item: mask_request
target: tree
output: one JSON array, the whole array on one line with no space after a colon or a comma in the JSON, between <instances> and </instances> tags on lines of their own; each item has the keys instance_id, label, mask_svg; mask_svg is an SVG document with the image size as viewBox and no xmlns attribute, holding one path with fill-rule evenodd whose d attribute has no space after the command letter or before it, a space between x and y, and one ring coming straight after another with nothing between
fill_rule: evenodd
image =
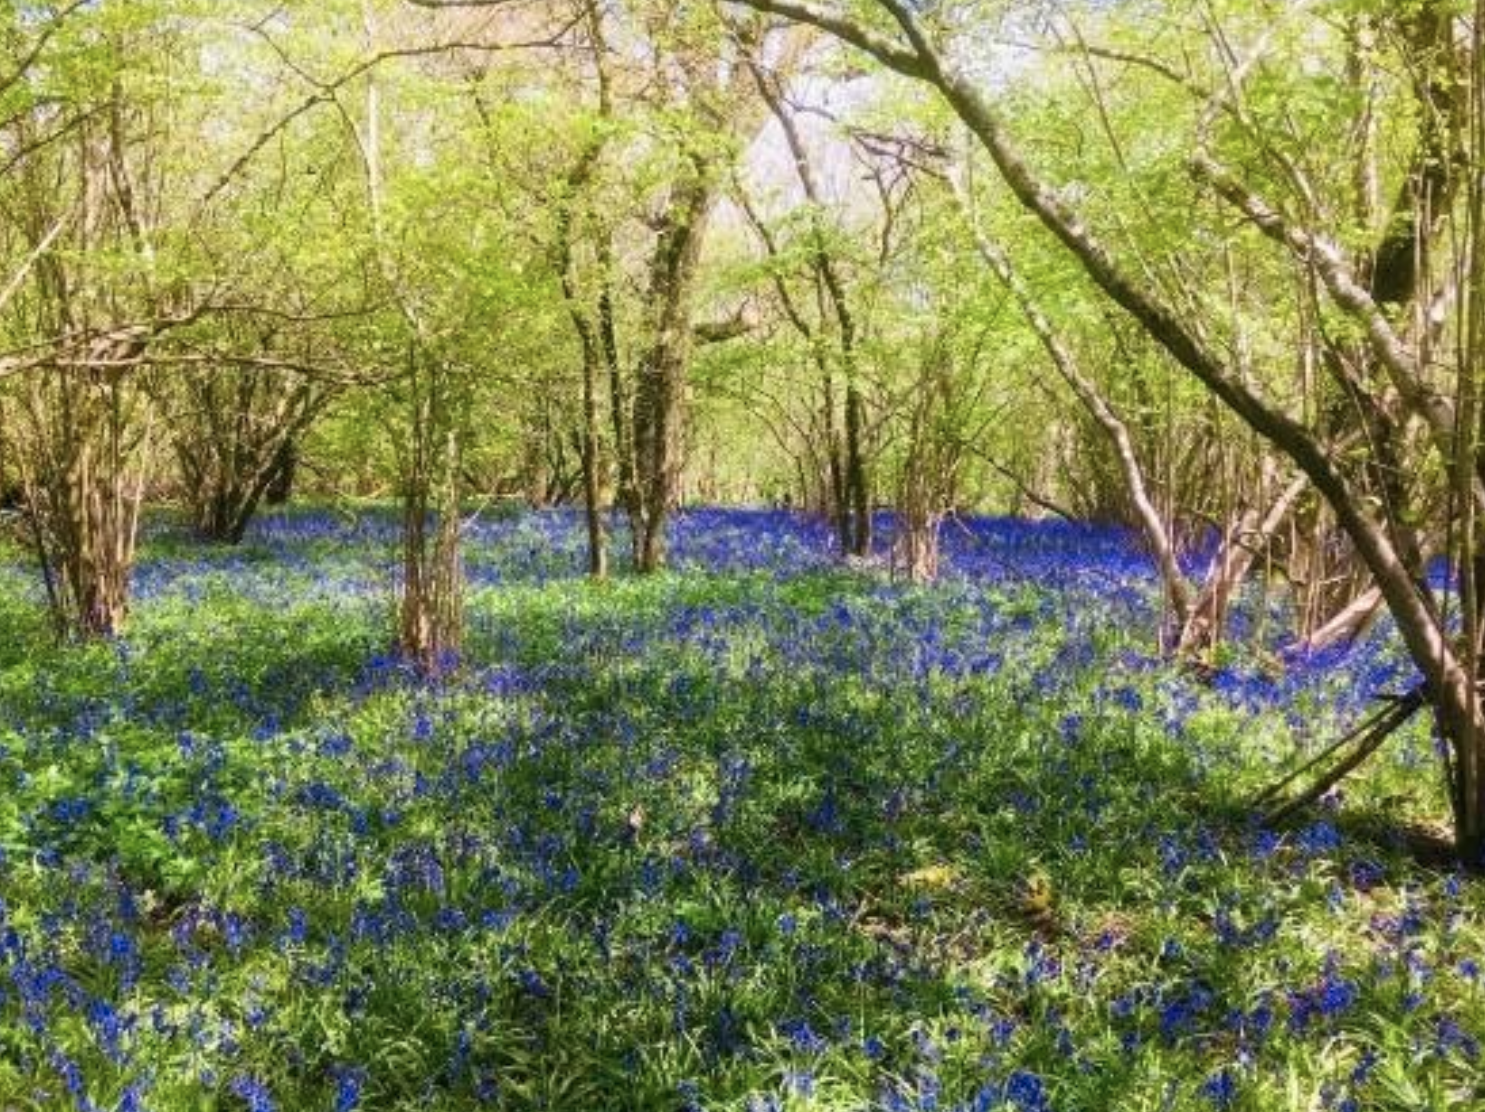
<instances>
[{"instance_id":1,"label":"tree","mask_svg":"<svg viewBox=\"0 0 1485 1112\"><path fill-rule=\"evenodd\" d=\"M637 570L655 572L665 563L665 530L668 512L678 499L684 445L682 422L687 369L698 329L694 319L694 301L706 232L737 143L751 136L762 122L762 103L750 81L746 52L754 48L748 40L735 41L732 54L720 52L717 26L704 22L663 61L678 102L673 108L694 114L695 123L678 133L666 197L654 224L656 231L645 278L644 342L635 371L629 428L633 441L634 474L630 510Z\"/></svg>"},{"instance_id":2,"label":"tree","mask_svg":"<svg viewBox=\"0 0 1485 1112\"><path fill-rule=\"evenodd\" d=\"M158 169L170 111L151 65L160 65L181 46L160 9L146 4L128 14L71 4L54 13L42 12L28 39L15 25L6 28L8 76L1 80L5 165L0 177L7 256L19 259L5 290L4 331L11 352L0 361L0 376L22 376L13 404L18 424L11 437L36 550L56 628L66 636L110 635L121 629L127 610L129 578L155 427L137 372L156 344L200 315L197 296L172 273L177 250L163 224L171 207L165 191L174 183Z\"/></svg>"},{"instance_id":3,"label":"tree","mask_svg":"<svg viewBox=\"0 0 1485 1112\"><path fill-rule=\"evenodd\" d=\"M584 296L575 227L582 216L593 218L592 189L613 124L614 103L603 17L593 0L584 0L584 18L597 92L596 116L560 188L555 215L554 256L569 314L580 344L582 365L580 450L588 541L588 566L591 577L602 580L608 574L608 553L603 501L603 435L600 403L605 383L614 397L620 369L612 306L612 230L604 223L594 229L598 295L591 299ZM623 429L624 419L616 405L613 418Z\"/></svg>"},{"instance_id":4,"label":"tree","mask_svg":"<svg viewBox=\"0 0 1485 1112\"><path fill-rule=\"evenodd\" d=\"M1449 5L1427 2L1401 14L1404 49L1422 79L1413 89L1426 122L1416 135L1414 172L1382 239L1365 250L1359 267L1317 209L1275 204L1233 167L1216 131L1224 119L1233 133L1265 137L1264 123L1248 108L1244 87L1267 53L1267 35L1236 62L1228 45L1219 89L1200 112L1189 158L1193 199L1210 190L1324 290L1326 305L1357 337L1348 350L1364 360L1359 367L1346 363L1339 344L1328 349L1332 367L1375 440L1342 456L1335 451L1336 431L1321 420L1293 415L1156 289L1130 270L1070 202L1027 160L1001 113L978 83L955 64L914 9L898 0L880 0L871 7L888 19L885 29L843 10L790 0L742 0L749 7L817 26L869 54L892 70L930 85L972 133L1017 201L1069 252L1092 281L1183 368L1301 471L1325 500L1373 577L1423 678L1423 688L1449 750L1448 769L1460 854L1471 861L1485 854L1485 720L1481 714L1475 553L1480 480L1474 380L1477 352L1469 326L1462 328L1455 399L1440 390L1431 363L1418 355L1429 329L1410 336L1386 309L1387 299L1425 285L1419 258L1437 246L1434 227L1457 214L1446 200L1463 154L1441 138L1458 134L1459 100L1476 109L1478 76ZM1463 636L1455 635L1425 578L1418 520L1430 516L1435 534L1463 539L1452 546L1467 618ZM1442 509L1400 487L1395 455L1416 428L1426 429L1428 447L1455 493ZM1317 195L1298 161L1279 152L1270 157L1301 199ZM1397 239L1412 243L1411 282L1376 279L1390 273ZM1379 511L1369 492L1376 486L1393 496Z\"/></svg>"},{"instance_id":5,"label":"tree","mask_svg":"<svg viewBox=\"0 0 1485 1112\"><path fill-rule=\"evenodd\" d=\"M858 328L841 267L827 245L823 216L824 198L809 152L775 73L765 71L757 61L750 59L747 66L759 93L785 138L809 213L809 260L824 328L828 319L838 350L838 359L844 384L844 435L837 443L833 375L816 333L781 289L790 318L817 353L824 390L826 435L835 513L842 552L863 558L869 556L872 545L872 500L863 442L866 421L865 406L859 373ZM755 214L751 219L772 255L778 253Z\"/></svg>"}]
</instances>

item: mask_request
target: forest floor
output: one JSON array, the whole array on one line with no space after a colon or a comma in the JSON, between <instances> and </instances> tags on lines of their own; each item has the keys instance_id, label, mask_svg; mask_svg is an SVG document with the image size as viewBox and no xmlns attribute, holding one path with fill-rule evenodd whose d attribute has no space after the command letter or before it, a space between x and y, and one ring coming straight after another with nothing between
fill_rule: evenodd
<instances>
[{"instance_id":1,"label":"forest floor","mask_svg":"<svg viewBox=\"0 0 1485 1112\"><path fill-rule=\"evenodd\" d=\"M1485 1107L1478 1055L1485 1028L1485 883L1413 861L1402 848L1398 822L1435 823L1445 814L1432 744L1422 722L1395 738L1372 766L1291 828L1264 830L1244 802L1299 757L1336 736L1412 675L1387 628L1323 660L1276 662L1287 627L1282 604L1251 597L1235 621L1237 648L1209 684L1175 671L1152 654L1158 590L1132 539L1114 529L976 520L946 525L946 577L928 588L834 567L822 529L787 514L695 511L676 522L674 572L586 583L579 516L553 512L486 518L470 531L470 625L464 669L445 686L420 685L386 657L397 528L390 514L302 511L263 519L240 549L199 546L165 520L151 526L126 640L58 648L47 639L33 574L15 557L0 572L0 1109L1017 1109L1432 1109Z\"/></svg>"}]
</instances>

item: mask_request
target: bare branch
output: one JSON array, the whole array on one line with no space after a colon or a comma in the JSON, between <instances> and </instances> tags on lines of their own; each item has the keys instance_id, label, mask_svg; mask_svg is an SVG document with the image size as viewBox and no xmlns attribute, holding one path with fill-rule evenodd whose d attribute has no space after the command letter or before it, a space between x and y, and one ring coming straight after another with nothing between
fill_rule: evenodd
<instances>
[{"instance_id":1,"label":"bare branch","mask_svg":"<svg viewBox=\"0 0 1485 1112\"><path fill-rule=\"evenodd\" d=\"M239 156L204 194L198 207L203 211L216 196L232 182L262 149L296 120L319 105L333 103L337 92L345 86L385 62L393 59L429 56L461 50L483 53L492 53L525 49L554 48L560 45L568 33L581 22L581 17L574 17L548 36L535 39L498 43L488 43L454 40L414 47L384 49L362 60L335 78L324 82L314 82L317 90L259 134L243 153Z\"/></svg>"},{"instance_id":2,"label":"bare branch","mask_svg":"<svg viewBox=\"0 0 1485 1112\"><path fill-rule=\"evenodd\" d=\"M1455 418L1450 399L1429 389L1421 377L1419 363L1370 294L1356 279L1340 247L1323 236L1284 219L1284 215L1239 180L1207 151L1201 150L1190 161L1191 170L1198 179L1208 182L1223 198L1239 210L1268 238L1288 248L1298 259L1314 266L1333 302L1365 327L1370 346L1387 372L1391 383L1411 409L1424 418L1435 435L1447 441L1454 436Z\"/></svg>"}]
</instances>

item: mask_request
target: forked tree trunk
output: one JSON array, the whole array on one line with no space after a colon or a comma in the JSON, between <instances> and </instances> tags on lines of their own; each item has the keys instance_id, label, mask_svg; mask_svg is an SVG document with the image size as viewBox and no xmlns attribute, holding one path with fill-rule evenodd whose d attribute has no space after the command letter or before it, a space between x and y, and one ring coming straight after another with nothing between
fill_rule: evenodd
<instances>
[{"instance_id":1,"label":"forked tree trunk","mask_svg":"<svg viewBox=\"0 0 1485 1112\"><path fill-rule=\"evenodd\" d=\"M240 543L260 504L278 487L285 500L294 475L294 443L320 411L329 394L307 382L290 383L277 376L233 371L230 379L208 378L185 384L183 391L191 411L184 414L175 439L176 454L198 534L207 539L228 544Z\"/></svg>"},{"instance_id":2,"label":"forked tree trunk","mask_svg":"<svg viewBox=\"0 0 1485 1112\"><path fill-rule=\"evenodd\" d=\"M1220 642L1231 602L1245 582L1258 555L1266 549L1302 494L1308 489L1308 479L1302 474L1290 481L1262 515L1256 506L1248 508L1225 533L1218 550L1213 557L1201 589L1189 611L1177 643L1177 655L1194 659L1206 655Z\"/></svg>"},{"instance_id":3,"label":"forked tree trunk","mask_svg":"<svg viewBox=\"0 0 1485 1112\"><path fill-rule=\"evenodd\" d=\"M844 385L844 439L838 450L833 440L834 408L828 365L825 372L827 432L831 439L832 485L835 491L837 523L844 552L865 559L872 550L871 489L864 444L866 417L859 376L857 324L841 272L825 244L825 230L821 219L825 198L814 171L807 146L773 78L751 61L748 66L762 99L779 124L793 159L797 176L811 211L811 234L814 241L810 260L819 288L826 296L821 299L829 308L828 318L833 318ZM822 303L821 322L824 327L828 316Z\"/></svg>"},{"instance_id":4,"label":"forked tree trunk","mask_svg":"<svg viewBox=\"0 0 1485 1112\"><path fill-rule=\"evenodd\" d=\"M425 678L440 679L458 668L463 636L463 578L460 506L461 464L460 440L449 410L448 385L440 368L420 372L415 355L409 377L411 394L410 433L403 479L403 578L398 617L398 645L402 658Z\"/></svg>"},{"instance_id":5,"label":"forked tree trunk","mask_svg":"<svg viewBox=\"0 0 1485 1112\"><path fill-rule=\"evenodd\" d=\"M807 436L805 446L814 473L809 479L801 478L800 487L804 505L830 519L835 532L839 550L843 555L853 550L852 502L846 480L846 467L838 423L835 378L825 338L818 327L807 319L779 268L771 269L772 283L786 317L807 346L819 378L819 407L811 423L818 420L818 433ZM735 198L761 242L770 260L778 261L782 254L774 234L758 213L747 194L739 187L735 193ZM816 265L813 275L819 319L822 325L827 314L822 274Z\"/></svg>"}]
</instances>

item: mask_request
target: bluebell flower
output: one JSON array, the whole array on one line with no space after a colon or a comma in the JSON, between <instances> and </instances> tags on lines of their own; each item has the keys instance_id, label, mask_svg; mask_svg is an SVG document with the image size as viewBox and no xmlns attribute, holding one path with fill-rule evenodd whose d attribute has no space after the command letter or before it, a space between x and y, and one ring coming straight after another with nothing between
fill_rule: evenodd
<instances>
[{"instance_id":1,"label":"bluebell flower","mask_svg":"<svg viewBox=\"0 0 1485 1112\"><path fill-rule=\"evenodd\" d=\"M551 998L552 991L538 972L530 968L524 968L518 971L518 979L524 991L531 996L541 999Z\"/></svg>"},{"instance_id":2,"label":"bluebell flower","mask_svg":"<svg viewBox=\"0 0 1485 1112\"><path fill-rule=\"evenodd\" d=\"M794 1047L807 1053L821 1053L829 1047L828 1041L815 1032L806 1019L800 1018L792 1018L783 1021L778 1025L780 1032L787 1036Z\"/></svg>"},{"instance_id":3,"label":"bluebell flower","mask_svg":"<svg viewBox=\"0 0 1485 1112\"><path fill-rule=\"evenodd\" d=\"M1159 1009L1159 1027L1162 1036L1167 1043L1172 1043L1182 1036L1195 1030L1197 1024L1205 1015L1214 1002L1215 996L1207 986L1198 983L1177 994Z\"/></svg>"},{"instance_id":4,"label":"bluebell flower","mask_svg":"<svg viewBox=\"0 0 1485 1112\"><path fill-rule=\"evenodd\" d=\"M1470 1061L1475 1061L1479 1056L1480 1047L1479 1040L1473 1035L1467 1032L1453 1016L1440 1016L1436 1023L1435 1050L1442 1057L1457 1051Z\"/></svg>"},{"instance_id":5,"label":"bluebell flower","mask_svg":"<svg viewBox=\"0 0 1485 1112\"><path fill-rule=\"evenodd\" d=\"M1319 1011L1327 1017L1335 1017L1346 1011L1355 1003L1357 996L1357 988L1354 982L1342 979L1328 979L1321 986L1318 1004Z\"/></svg>"},{"instance_id":6,"label":"bluebell flower","mask_svg":"<svg viewBox=\"0 0 1485 1112\"><path fill-rule=\"evenodd\" d=\"M364 1068L356 1067L337 1066L333 1071L335 1082L335 1095L334 1112L352 1112L360 1107L361 1097L367 1074Z\"/></svg>"},{"instance_id":7,"label":"bluebell flower","mask_svg":"<svg viewBox=\"0 0 1485 1112\"><path fill-rule=\"evenodd\" d=\"M247 1075L239 1075L230 1082L231 1092L246 1102L248 1112L276 1112L269 1089L257 1078Z\"/></svg>"},{"instance_id":8,"label":"bluebell flower","mask_svg":"<svg viewBox=\"0 0 1485 1112\"><path fill-rule=\"evenodd\" d=\"M1011 1074L1005 1084L1004 1091L1005 1099L1009 1101L1018 1112L1051 1112L1052 1107L1043 1081L1037 1074L1023 1070L1017 1070Z\"/></svg>"},{"instance_id":9,"label":"bluebell flower","mask_svg":"<svg viewBox=\"0 0 1485 1112\"><path fill-rule=\"evenodd\" d=\"M803 1098L808 1098L814 1096L815 1086L815 1080L813 1072L807 1069L792 1069L785 1072L785 1084L793 1092Z\"/></svg>"},{"instance_id":10,"label":"bluebell flower","mask_svg":"<svg viewBox=\"0 0 1485 1112\"><path fill-rule=\"evenodd\" d=\"M1341 837L1334 825L1329 820L1320 820L1301 830L1295 837L1295 844L1304 854L1313 856L1331 852L1339 849L1341 845Z\"/></svg>"},{"instance_id":11,"label":"bluebell flower","mask_svg":"<svg viewBox=\"0 0 1485 1112\"><path fill-rule=\"evenodd\" d=\"M1228 1109L1233 1105L1237 1097L1237 1080L1231 1069L1223 1069L1205 1079L1200 1089L1200 1095L1217 1109Z\"/></svg>"}]
</instances>

